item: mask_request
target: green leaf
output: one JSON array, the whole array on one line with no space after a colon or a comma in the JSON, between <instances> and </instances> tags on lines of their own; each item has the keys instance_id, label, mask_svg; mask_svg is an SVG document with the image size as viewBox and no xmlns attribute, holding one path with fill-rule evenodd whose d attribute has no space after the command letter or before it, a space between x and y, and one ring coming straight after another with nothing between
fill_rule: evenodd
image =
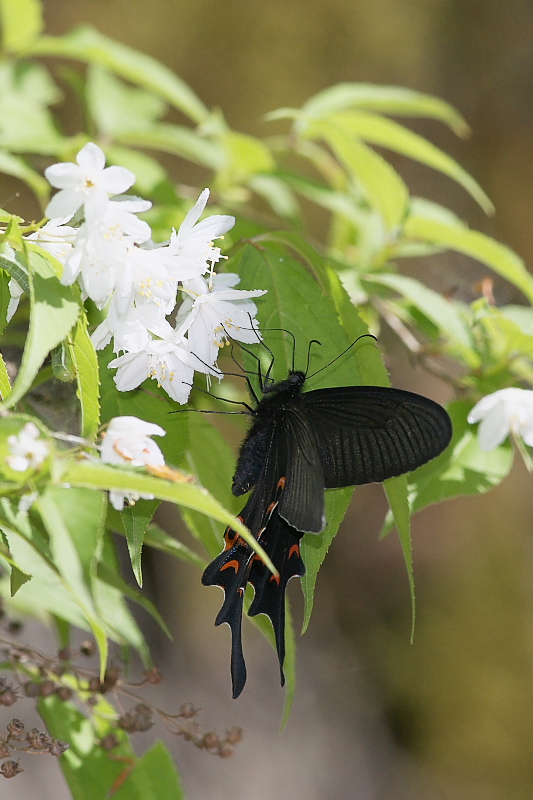
<instances>
[{"instance_id":1,"label":"green leaf","mask_svg":"<svg viewBox=\"0 0 533 800\"><path fill-rule=\"evenodd\" d=\"M379 211L388 230L393 231L402 224L407 214L409 199L409 194L404 182L388 162L341 126L329 121L317 121L310 124L302 134L307 138L320 138L327 142L335 155L345 168L350 178L354 179L361 185L367 201L371 207Z\"/></svg>"},{"instance_id":2,"label":"green leaf","mask_svg":"<svg viewBox=\"0 0 533 800\"><path fill-rule=\"evenodd\" d=\"M342 112L334 115L331 120L365 141L375 145L387 148L415 160L443 173L461 185L479 204L488 215L494 213L494 206L488 197L478 184L456 161L423 137L413 132L396 122L375 114L360 112Z\"/></svg>"},{"instance_id":3,"label":"green leaf","mask_svg":"<svg viewBox=\"0 0 533 800\"><path fill-rule=\"evenodd\" d=\"M75 291L70 287L62 286L57 278L49 260L38 252L29 250L29 272L31 305L29 330L20 368L12 392L4 405L11 407L19 401L29 389L47 354L67 336L77 320L80 308Z\"/></svg>"},{"instance_id":4,"label":"green leaf","mask_svg":"<svg viewBox=\"0 0 533 800\"><path fill-rule=\"evenodd\" d=\"M411 212L406 221L404 232L406 238L428 242L460 252L483 263L514 285L533 303L533 277L528 272L522 259L509 248L482 233L471 230L457 219L449 218L445 222L433 212L435 205L418 201L412 203Z\"/></svg>"},{"instance_id":5,"label":"green leaf","mask_svg":"<svg viewBox=\"0 0 533 800\"><path fill-rule=\"evenodd\" d=\"M224 153L220 143L215 143L193 130L182 126L165 123L160 123L149 128L121 134L116 139L122 144L156 150L176 155L213 170L221 169L224 163Z\"/></svg>"},{"instance_id":6,"label":"green leaf","mask_svg":"<svg viewBox=\"0 0 533 800\"><path fill-rule=\"evenodd\" d=\"M399 536L407 572L410 592L412 617L411 622L411 642L414 635L416 612L416 602L412 555L412 547L410 529L410 511L407 490L407 475L403 475L388 480L383 483L389 503L393 519Z\"/></svg>"},{"instance_id":7,"label":"green leaf","mask_svg":"<svg viewBox=\"0 0 533 800\"><path fill-rule=\"evenodd\" d=\"M464 401L455 401L449 405L447 409L452 421L453 435L450 446L437 458L415 471L410 477L410 491L413 513L431 504L462 495L473 495L485 493L498 484L509 474L513 461L513 449L509 441L489 452L484 451L479 447L476 429L467 422L467 417L472 405Z\"/></svg>"},{"instance_id":8,"label":"green leaf","mask_svg":"<svg viewBox=\"0 0 533 800\"><path fill-rule=\"evenodd\" d=\"M259 140L251 136L229 130L224 130L221 141L225 154L225 163L216 180L223 185L231 185L245 181L252 175L271 172L275 166L274 160L268 148Z\"/></svg>"},{"instance_id":9,"label":"green leaf","mask_svg":"<svg viewBox=\"0 0 533 800\"><path fill-rule=\"evenodd\" d=\"M304 613L302 625L302 635L306 631L310 621L314 602L314 594L318 572L326 556L332 541L347 511L353 492L350 487L340 490L326 490L326 513L327 525L323 532L317 536L309 534L303 537L301 545L301 551L306 570L305 575L301 578L304 597Z\"/></svg>"},{"instance_id":10,"label":"green leaf","mask_svg":"<svg viewBox=\"0 0 533 800\"><path fill-rule=\"evenodd\" d=\"M14 249L8 241L0 243L0 267L7 272L10 277L15 279L24 291L29 294L29 282L27 269L22 257L21 253ZM2 300L4 305L7 298ZM9 296L9 290L7 292Z\"/></svg>"},{"instance_id":11,"label":"green leaf","mask_svg":"<svg viewBox=\"0 0 533 800\"><path fill-rule=\"evenodd\" d=\"M464 137L469 134L469 126L461 115L451 106L439 98L401 87L376 85L363 83L341 83L326 89L315 95L303 105L302 111L307 117L320 118L336 112L353 108L359 108L401 116L425 117L438 120L446 124L458 135Z\"/></svg>"},{"instance_id":12,"label":"green leaf","mask_svg":"<svg viewBox=\"0 0 533 800\"><path fill-rule=\"evenodd\" d=\"M395 274L378 273L364 275L363 285L375 283L389 287L408 299L444 334L451 340L467 364L474 369L479 366L480 361L470 327L456 305L413 278Z\"/></svg>"},{"instance_id":13,"label":"green leaf","mask_svg":"<svg viewBox=\"0 0 533 800\"><path fill-rule=\"evenodd\" d=\"M203 414L192 411L186 412L189 426L189 443L182 466L196 475L201 484L209 488L214 497L227 508L236 514L242 506L242 499L235 498L231 491L232 477L235 470L235 457L225 439ZM220 552L223 543L221 526L212 518L188 509L181 508L181 514L190 531L205 547L212 559Z\"/></svg>"},{"instance_id":14,"label":"green leaf","mask_svg":"<svg viewBox=\"0 0 533 800\"><path fill-rule=\"evenodd\" d=\"M111 489L150 494L154 496L200 512L230 526L242 536L256 551L270 568L275 571L269 559L245 526L219 503L204 489L189 482L176 483L156 478L131 470L114 468L100 463L65 462L61 471L57 478L60 482L90 488Z\"/></svg>"},{"instance_id":15,"label":"green leaf","mask_svg":"<svg viewBox=\"0 0 533 800\"><path fill-rule=\"evenodd\" d=\"M167 174L163 166L154 158L144 153L139 152L127 147L114 146L107 146L105 152L110 162L117 165L125 167L134 173L136 177L135 188L142 195L152 194L157 188L161 184L167 180Z\"/></svg>"},{"instance_id":16,"label":"green leaf","mask_svg":"<svg viewBox=\"0 0 533 800\"><path fill-rule=\"evenodd\" d=\"M61 700L57 695L52 695L39 701L39 711L52 735L70 745L69 749L60 757L60 765L72 796L73 800L100 800L117 795L111 795L115 782L119 779L130 764L135 764L136 757L126 734L111 723L117 718L113 707L103 699L99 701L98 733L91 721L84 716L71 702ZM119 744L111 753L98 744L98 740L109 733L114 733L118 738Z\"/></svg>"},{"instance_id":17,"label":"green leaf","mask_svg":"<svg viewBox=\"0 0 533 800\"><path fill-rule=\"evenodd\" d=\"M50 486L35 502L49 536L53 561L67 590L78 605L94 634L100 650L101 674L105 671L108 650L107 637L95 605L92 592L97 562L103 545L103 528L105 517L105 499L103 494L81 489Z\"/></svg>"},{"instance_id":18,"label":"green leaf","mask_svg":"<svg viewBox=\"0 0 533 800\"><path fill-rule=\"evenodd\" d=\"M180 779L169 752L163 742L159 741L141 757L124 783L113 795L113 800L161 800L165 798L169 800L184 800L185 796Z\"/></svg>"},{"instance_id":19,"label":"green leaf","mask_svg":"<svg viewBox=\"0 0 533 800\"><path fill-rule=\"evenodd\" d=\"M94 439L100 424L99 383L99 369L97 356L87 329L87 318L83 309L68 344L69 350L76 373L77 385L76 395L80 401L81 419L81 436L91 441Z\"/></svg>"},{"instance_id":20,"label":"green leaf","mask_svg":"<svg viewBox=\"0 0 533 800\"><path fill-rule=\"evenodd\" d=\"M79 60L103 67L159 96L188 116L198 124L209 116L209 111L187 85L169 69L155 59L106 37L90 26L83 26L62 37L44 36L37 40L27 51L27 55L55 56Z\"/></svg>"},{"instance_id":21,"label":"green leaf","mask_svg":"<svg viewBox=\"0 0 533 800\"><path fill-rule=\"evenodd\" d=\"M153 517L156 510L159 505L159 501L142 500L134 505L125 508L120 512L122 519L126 536L131 563L133 572L139 586L142 587L142 563L141 559L143 542L146 530Z\"/></svg>"},{"instance_id":22,"label":"green leaf","mask_svg":"<svg viewBox=\"0 0 533 800\"><path fill-rule=\"evenodd\" d=\"M0 353L0 399L3 403L7 398L11 391L11 385L9 375L7 371L6 365L3 358Z\"/></svg>"},{"instance_id":23,"label":"green leaf","mask_svg":"<svg viewBox=\"0 0 533 800\"><path fill-rule=\"evenodd\" d=\"M172 556L196 565L203 568L205 565L205 560L199 557L195 552L178 540L168 534L158 526L152 523L146 530L144 544Z\"/></svg>"},{"instance_id":24,"label":"green leaf","mask_svg":"<svg viewBox=\"0 0 533 800\"><path fill-rule=\"evenodd\" d=\"M87 82L87 98L88 106L100 134L110 139L114 138L122 132L128 132L150 128L153 123L166 112L166 103L156 95L143 89L129 87L104 68L98 65L93 65L89 68Z\"/></svg>"},{"instance_id":25,"label":"green leaf","mask_svg":"<svg viewBox=\"0 0 533 800\"><path fill-rule=\"evenodd\" d=\"M147 610L159 623L165 632L168 632L164 623L150 602L146 600L134 589L126 584L121 575L121 569L113 540L108 534L103 537L103 545L101 558L97 566L97 576L93 583L93 592L96 606L107 632L114 640L123 645L127 644L135 648L139 653L144 664L149 666L151 662L148 647L141 631L130 610L125 598L133 599Z\"/></svg>"},{"instance_id":26,"label":"green leaf","mask_svg":"<svg viewBox=\"0 0 533 800\"><path fill-rule=\"evenodd\" d=\"M0 22L2 30L2 44L4 51L16 53L30 44L39 34L43 28L42 8L39 0L0 0Z\"/></svg>"}]
</instances>

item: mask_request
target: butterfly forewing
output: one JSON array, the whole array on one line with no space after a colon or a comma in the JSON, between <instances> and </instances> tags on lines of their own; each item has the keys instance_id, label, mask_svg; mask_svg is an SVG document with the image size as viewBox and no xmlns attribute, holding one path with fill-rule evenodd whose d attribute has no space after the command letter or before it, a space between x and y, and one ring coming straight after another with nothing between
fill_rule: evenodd
<instances>
[{"instance_id":1,"label":"butterfly forewing","mask_svg":"<svg viewBox=\"0 0 533 800\"><path fill-rule=\"evenodd\" d=\"M415 469L441 453L451 439L451 425L448 415L441 406L426 398L406 391L383 387L360 386L315 390L301 395L301 403L314 429L324 470L325 489L382 481Z\"/></svg>"}]
</instances>

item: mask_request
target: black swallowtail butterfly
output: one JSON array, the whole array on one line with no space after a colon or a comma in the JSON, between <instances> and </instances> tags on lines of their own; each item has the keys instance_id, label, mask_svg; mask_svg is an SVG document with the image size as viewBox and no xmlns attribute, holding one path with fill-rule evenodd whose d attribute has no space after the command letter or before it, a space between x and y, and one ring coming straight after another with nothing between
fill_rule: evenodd
<instances>
[{"instance_id":1,"label":"black swallowtail butterfly","mask_svg":"<svg viewBox=\"0 0 533 800\"><path fill-rule=\"evenodd\" d=\"M241 629L244 594L248 582L254 587L255 595L248 612L250 616L266 614L273 626L283 686L283 665L285 653L285 589L290 578L304 575L305 569L300 553L299 543L304 533L320 533L326 524L324 489L379 482L413 470L440 454L450 442L452 431L449 416L440 405L422 396L398 389L373 386L347 386L302 392L307 374L292 369L284 381L274 383L268 374L261 381L263 396L250 412L254 420L241 447L232 489L236 497L253 490L239 517L265 549L279 573L275 577L250 546L230 527L224 533L224 551L205 569L202 578L203 585L217 585L225 591L225 599L214 625L228 623L232 633L231 671L234 698L240 696L246 681L246 668L242 650Z\"/></svg>"}]
</instances>

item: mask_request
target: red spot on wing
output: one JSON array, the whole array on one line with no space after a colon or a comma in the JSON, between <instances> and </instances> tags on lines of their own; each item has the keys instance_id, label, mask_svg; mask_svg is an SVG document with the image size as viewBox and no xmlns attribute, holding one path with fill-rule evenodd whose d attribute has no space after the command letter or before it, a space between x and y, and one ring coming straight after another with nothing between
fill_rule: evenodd
<instances>
[{"instance_id":1,"label":"red spot on wing","mask_svg":"<svg viewBox=\"0 0 533 800\"><path fill-rule=\"evenodd\" d=\"M277 575L271 575L270 577L270 581L273 581L276 582L279 586L280 582L280 576L279 574Z\"/></svg>"},{"instance_id":2,"label":"red spot on wing","mask_svg":"<svg viewBox=\"0 0 533 800\"><path fill-rule=\"evenodd\" d=\"M294 555L299 556L300 552L298 544L294 544L290 549L288 555L289 559L290 558Z\"/></svg>"},{"instance_id":3,"label":"red spot on wing","mask_svg":"<svg viewBox=\"0 0 533 800\"><path fill-rule=\"evenodd\" d=\"M287 477L283 476L279 479L277 486L278 489L284 489L285 487L286 482L286 478Z\"/></svg>"}]
</instances>

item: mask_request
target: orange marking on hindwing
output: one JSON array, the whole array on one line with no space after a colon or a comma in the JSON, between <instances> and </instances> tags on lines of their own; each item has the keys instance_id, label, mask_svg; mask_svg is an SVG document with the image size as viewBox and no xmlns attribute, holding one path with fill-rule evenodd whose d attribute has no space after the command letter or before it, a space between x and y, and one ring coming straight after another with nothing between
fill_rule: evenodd
<instances>
[{"instance_id":1,"label":"orange marking on hindwing","mask_svg":"<svg viewBox=\"0 0 533 800\"><path fill-rule=\"evenodd\" d=\"M278 489L283 489L285 488L286 480L286 476L285 478L284 476L279 479L277 486Z\"/></svg>"},{"instance_id":2,"label":"orange marking on hindwing","mask_svg":"<svg viewBox=\"0 0 533 800\"><path fill-rule=\"evenodd\" d=\"M279 586L280 582L280 576L279 574L277 575L271 575L270 577L270 581L275 581Z\"/></svg>"},{"instance_id":3,"label":"orange marking on hindwing","mask_svg":"<svg viewBox=\"0 0 533 800\"><path fill-rule=\"evenodd\" d=\"M240 565L238 561L236 560L231 560L221 567L221 571L225 570L229 568L233 568L237 574L239 569Z\"/></svg>"},{"instance_id":4,"label":"orange marking on hindwing","mask_svg":"<svg viewBox=\"0 0 533 800\"><path fill-rule=\"evenodd\" d=\"M288 555L289 559L290 558L294 555L299 556L300 554L299 546L298 544L294 544L290 549Z\"/></svg>"}]
</instances>

